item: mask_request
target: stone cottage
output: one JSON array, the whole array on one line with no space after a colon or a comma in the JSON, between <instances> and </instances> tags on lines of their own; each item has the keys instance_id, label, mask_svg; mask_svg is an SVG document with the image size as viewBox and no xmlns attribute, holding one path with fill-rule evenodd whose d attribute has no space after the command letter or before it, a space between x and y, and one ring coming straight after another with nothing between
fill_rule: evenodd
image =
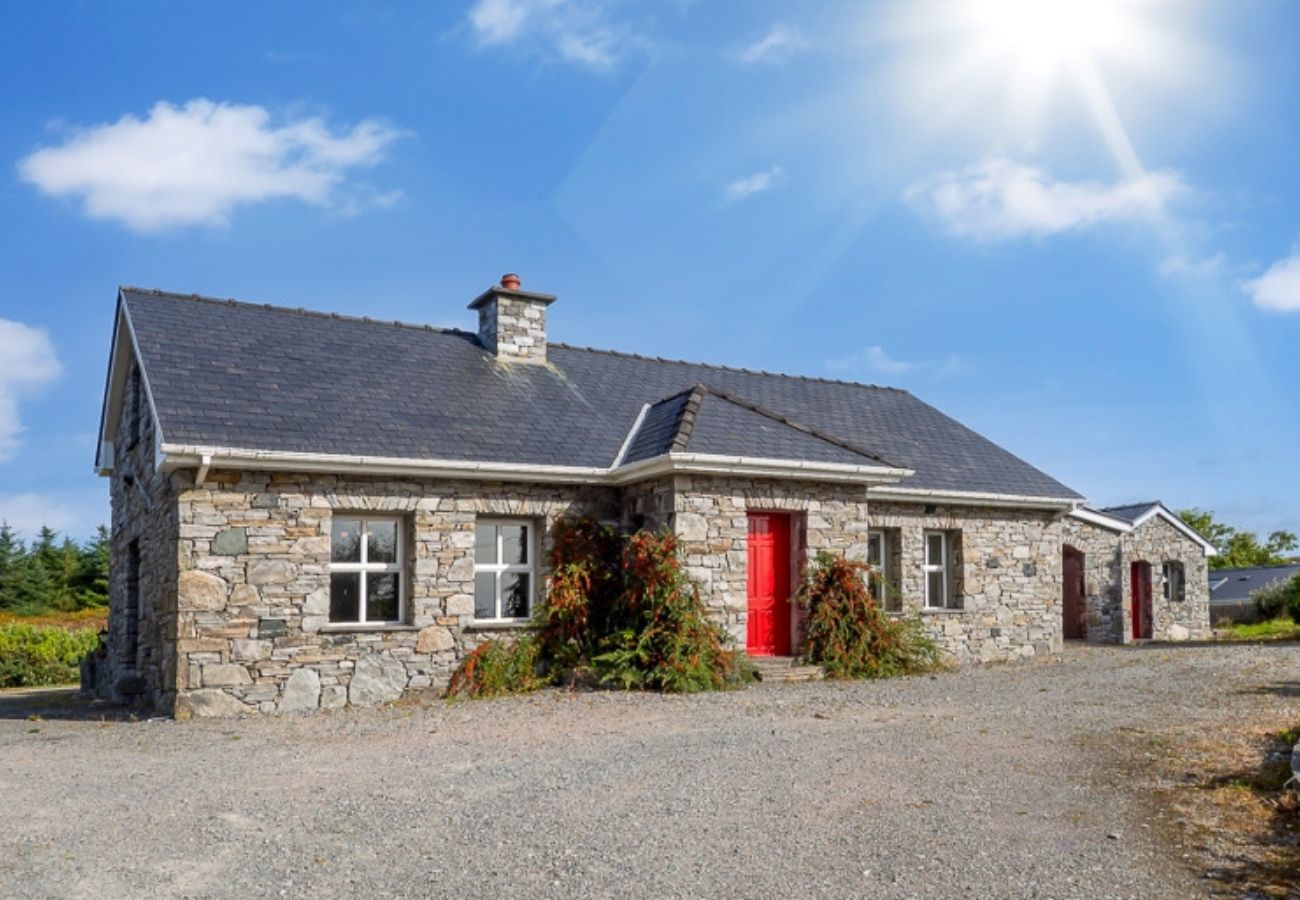
<instances>
[{"instance_id":1,"label":"stone cottage","mask_svg":"<svg viewBox=\"0 0 1300 900\"><path fill-rule=\"evenodd\" d=\"M545 595L548 533L557 516L588 514L632 530L642 526L675 531L708 607L741 648L754 655L789 656L798 646L800 620L790 599L807 556L826 549L875 564L874 586L887 610L916 617L955 661L1001 660L1059 651L1065 638L1112 641L1201 637L1208 631L1207 543L1159 504L1091 511L1079 494L909 394L896 389L646 357L550 342L546 319L554 296L522 290L509 275L473 301L477 331L449 330L130 288L119 289L96 467L110 481L112 504L111 613L102 646L84 665L85 686L100 695L183 717L296 711L386 701L409 691L441 689L461 656L485 638L523 626Z\"/></svg>"}]
</instances>

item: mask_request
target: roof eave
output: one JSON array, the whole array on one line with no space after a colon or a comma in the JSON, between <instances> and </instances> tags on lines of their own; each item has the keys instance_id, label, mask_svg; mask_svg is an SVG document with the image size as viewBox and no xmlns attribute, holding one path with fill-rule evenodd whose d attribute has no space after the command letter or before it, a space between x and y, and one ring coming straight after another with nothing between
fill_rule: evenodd
<instances>
[{"instance_id":1,"label":"roof eave","mask_svg":"<svg viewBox=\"0 0 1300 900\"><path fill-rule=\"evenodd\" d=\"M957 505L1025 509L1038 509L1064 512L1073 509L1079 502L1079 498L1054 497L1008 494L992 492L978 492L882 486L872 488L869 492L871 496L886 500L908 501L939 505Z\"/></svg>"}]
</instances>

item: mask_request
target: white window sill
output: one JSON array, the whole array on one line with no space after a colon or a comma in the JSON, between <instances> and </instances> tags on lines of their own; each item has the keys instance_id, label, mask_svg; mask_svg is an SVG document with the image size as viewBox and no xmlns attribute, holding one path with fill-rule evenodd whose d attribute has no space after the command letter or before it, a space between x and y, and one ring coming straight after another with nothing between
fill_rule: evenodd
<instances>
[{"instance_id":1,"label":"white window sill","mask_svg":"<svg viewBox=\"0 0 1300 900\"><path fill-rule=\"evenodd\" d=\"M503 631L524 629L530 627L533 622L529 619L522 620L475 620L470 622L465 626L465 630L472 631Z\"/></svg>"},{"instance_id":2,"label":"white window sill","mask_svg":"<svg viewBox=\"0 0 1300 900\"><path fill-rule=\"evenodd\" d=\"M968 611L963 608L947 608L925 607L920 610L922 615L944 615L961 614Z\"/></svg>"},{"instance_id":3,"label":"white window sill","mask_svg":"<svg viewBox=\"0 0 1300 900\"><path fill-rule=\"evenodd\" d=\"M421 627L400 623L333 623L319 627L319 633L378 632L410 632L419 631Z\"/></svg>"}]
</instances>

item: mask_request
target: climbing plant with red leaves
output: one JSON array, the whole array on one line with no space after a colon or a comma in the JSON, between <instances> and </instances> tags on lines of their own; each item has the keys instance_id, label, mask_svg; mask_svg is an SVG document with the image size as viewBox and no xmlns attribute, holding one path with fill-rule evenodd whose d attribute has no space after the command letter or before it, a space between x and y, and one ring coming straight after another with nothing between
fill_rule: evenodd
<instances>
[{"instance_id":1,"label":"climbing plant with red leaves","mask_svg":"<svg viewBox=\"0 0 1300 900\"><path fill-rule=\"evenodd\" d=\"M810 611L803 651L808 661L822 666L831 678L877 678L916 673L936 668L940 662L938 648L924 633L918 619L892 616L883 611L867 589L871 566L823 551L807 566L797 600Z\"/></svg>"}]
</instances>

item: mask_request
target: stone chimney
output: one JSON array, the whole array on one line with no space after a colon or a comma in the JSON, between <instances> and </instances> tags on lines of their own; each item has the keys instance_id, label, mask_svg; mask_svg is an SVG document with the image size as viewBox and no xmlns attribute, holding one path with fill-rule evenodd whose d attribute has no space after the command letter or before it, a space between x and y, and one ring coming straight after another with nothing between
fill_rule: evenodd
<instances>
[{"instance_id":1,"label":"stone chimney","mask_svg":"<svg viewBox=\"0 0 1300 900\"><path fill-rule=\"evenodd\" d=\"M478 311L478 337L483 346L501 360L526 363L547 364L546 308L557 299L554 295L522 291L519 276L512 273L503 276L499 285L495 285L484 292L469 304L469 308Z\"/></svg>"}]
</instances>

